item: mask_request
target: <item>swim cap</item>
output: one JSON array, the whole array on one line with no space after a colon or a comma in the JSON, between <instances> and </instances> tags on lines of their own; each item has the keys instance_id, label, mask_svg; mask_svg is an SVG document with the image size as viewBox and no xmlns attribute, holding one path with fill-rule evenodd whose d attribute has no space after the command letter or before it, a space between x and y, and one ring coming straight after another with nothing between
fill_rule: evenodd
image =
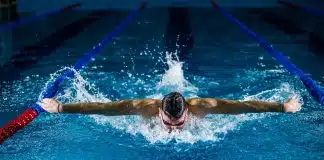
<instances>
[{"instance_id":1,"label":"swim cap","mask_svg":"<svg viewBox=\"0 0 324 160\"><path fill-rule=\"evenodd\" d=\"M185 99L180 93L176 92L172 92L163 97L162 104L162 109L165 113L174 118L180 118L183 113L185 109Z\"/></svg>"}]
</instances>

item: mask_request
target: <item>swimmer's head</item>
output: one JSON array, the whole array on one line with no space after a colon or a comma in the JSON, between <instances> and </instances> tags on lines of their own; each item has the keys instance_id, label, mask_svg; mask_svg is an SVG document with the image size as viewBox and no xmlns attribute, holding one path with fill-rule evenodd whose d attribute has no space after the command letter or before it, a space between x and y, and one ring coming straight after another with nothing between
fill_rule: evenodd
<instances>
[{"instance_id":1,"label":"swimmer's head","mask_svg":"<svg viewBox=\"0 0 324 160\"><path fill-rule=\"evenodd\" d=\"M180 93L176 92L172 92L165 96L162 101L162 106L160 110L159 111L159 115L162 121L164 126L169 129L179 129L183 128L184 123L187 117L188 111L187 105L185 101L185 99Z\"/></svg>"}]
</instances>

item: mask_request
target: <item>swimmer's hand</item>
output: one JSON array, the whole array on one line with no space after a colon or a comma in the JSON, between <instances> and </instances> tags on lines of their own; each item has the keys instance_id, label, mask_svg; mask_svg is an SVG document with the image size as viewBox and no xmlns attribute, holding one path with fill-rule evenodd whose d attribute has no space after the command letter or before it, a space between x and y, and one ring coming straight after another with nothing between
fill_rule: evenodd
<instances>
[{"instance_id":1,"label":"swimmer's hand","mask_svg":"<svg viewBox=\"0 0 324 160\"><path fill-rule=\"evenodd\" d=\"M284 107L284 112L289 112L294 113L298 111L300 111L302 104L302 103L298 97L296 96L294 96L287 101L283 103Z\"/></svg>"},{"instance_id":2,"label":"swimmer's hand","mask_svg":"<svg viewBox=\"0 0 324 160\"><path fill-rule=\"evenodd\" d=\"M56 100L54 99L45 98L42 102L38 102L37 104L39 105L45 110L50 113L57 113L62 112L62 104Z\"/></svg>"}]
</instances>

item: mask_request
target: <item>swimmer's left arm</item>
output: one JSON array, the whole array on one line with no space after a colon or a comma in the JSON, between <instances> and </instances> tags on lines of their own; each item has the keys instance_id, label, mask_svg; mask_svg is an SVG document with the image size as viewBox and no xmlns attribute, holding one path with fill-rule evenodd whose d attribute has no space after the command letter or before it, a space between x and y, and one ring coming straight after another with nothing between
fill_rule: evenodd
<instances>
[{"instance_id":1,"label":"swimmer's left arm","mask_svg":"<svg viewBox=\"0 0 324 160\"><path fill-rule=\"evenodd\" d=\"M51 113L70 113L93 114L100 114L112 116L125 115L142 115L147 117L152 116L158 113L158 108L160 104L160 100L150 99L142 99L126 100L104 103L91 102L81 103L74 103L62 104L59 102L53 99L44 99L43 101L38 103L40 105L47 111Z\"/></svg>"},{"instance_id":2,"label":"swimmer's left arm","mask_svg":"<svg viewBox=\"0 0 324 160\"><path fill-rule=\"evenodd\" d=\"M249 113L272 112L296 112L301 109L301 104L297 98L298 97L294 97L283 103L272 102L260 101L238 101L228 100L209 98L201 98L188 99L187 102L189 106L189 111L190 111L194 114L200 115L211 114L234 114Z\"/></svg>"}]
</instances>

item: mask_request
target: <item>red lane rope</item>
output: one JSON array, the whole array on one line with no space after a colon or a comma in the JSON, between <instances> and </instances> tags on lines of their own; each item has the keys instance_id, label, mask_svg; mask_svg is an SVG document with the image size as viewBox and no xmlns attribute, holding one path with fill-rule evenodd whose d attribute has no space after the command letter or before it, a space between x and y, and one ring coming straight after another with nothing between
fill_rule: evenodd
<instances>
[{"instance_id":1,"label":"red lane rope","mask_svg":"<svg viewBox=\"0 0 324 160\"><path fill-rule=\"evenodd\" d=\"M1 145L4 141L6 139L11 136L15 133L22 128L23 128L37 117L38 113L34 110L31 108L29 108L22 113L15 119L11 121L11 122L7 124L2 128L0 130L0 143Z\"/></svg>"}]
</instances>

